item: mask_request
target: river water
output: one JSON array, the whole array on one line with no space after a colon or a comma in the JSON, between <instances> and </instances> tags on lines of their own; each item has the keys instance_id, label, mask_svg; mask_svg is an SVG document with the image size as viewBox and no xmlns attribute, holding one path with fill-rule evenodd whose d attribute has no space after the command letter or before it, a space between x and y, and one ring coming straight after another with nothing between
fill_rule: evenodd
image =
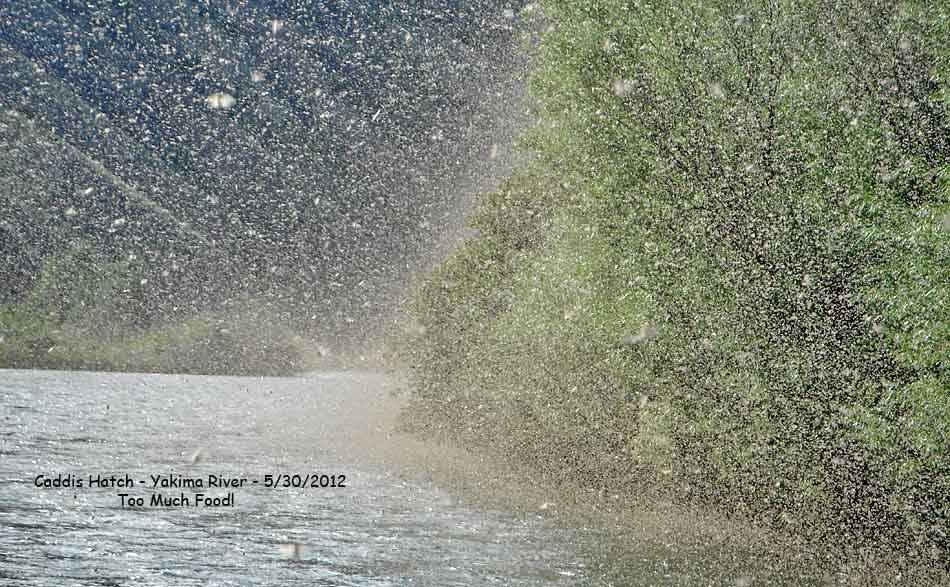
<instances>
[{"instance_id":1,"label":"river water","mask_svg":"<svg viewBox=\"0 0 950 587\"><path fill-rule=\"evenodd\" d=\"M682 552L601 529L562 523L547 510L556 506L540 503L536 514L477 506L379 456L399 441L390 432L394 405L380 376L346 373L317 374L301 378L247 378L0 370L0 584L58 586L83 585L183 586L188 585L417 585L450 586L527 585L712 585L805 584L804 578L719 552ZM89 476L132 478L132 488L89 487ZM153 487L152 474L164 479L201 479L205 487ZM233 506L194 506L197 493L210 497L232 495ZM150 506L151 494L188 498L188 506ZM244 487L207 487L209 476L245 479ZM46 479L82 479L83 487L36 487ZM123 505L119 493L145 499L142 507ZM319 476L345 476L345 487L320 487L333 481ZM319 475L306 486L297 487L309 473ZM267 487L267 475L280 480L277 487Z\"/></svg>"}]
</instances>

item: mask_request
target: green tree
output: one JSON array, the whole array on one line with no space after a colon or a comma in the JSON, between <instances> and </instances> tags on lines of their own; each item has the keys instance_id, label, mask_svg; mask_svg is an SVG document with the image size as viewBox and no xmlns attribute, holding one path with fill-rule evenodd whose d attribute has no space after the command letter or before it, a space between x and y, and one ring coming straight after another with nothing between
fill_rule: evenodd
<instances>
[{"instance_id":1,"label":"green tree","mask_svg":"<svg viewBox=\"0 0 950 587\"><path fill-rule=\"evenodd\" d=\"M438 428L530 458L542 466L567 465L599 483L623 481L652 470L684 496L752 515L820 538L824 532L847 533L851 546L900 544L926 556L948 550L950 385L946 381L948 280L947 192L939 176L950 160L950 125L939 68L946 56L946 9L927 2L672 1L648 4L609 0L543 2L551 27L540 43L532 86L541 120L526 140L546 181L516 191L532 196L513 202L511 186L486 201L476 223L483 233L438 270L417 296L417 315L426 332L413 345L420 398L439 400Z\"/></svg>"}]
</instances>

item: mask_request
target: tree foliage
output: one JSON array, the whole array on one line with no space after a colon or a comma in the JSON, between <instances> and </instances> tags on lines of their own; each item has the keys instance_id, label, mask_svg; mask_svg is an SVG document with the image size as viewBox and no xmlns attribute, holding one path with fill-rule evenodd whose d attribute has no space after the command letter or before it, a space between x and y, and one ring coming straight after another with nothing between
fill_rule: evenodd
<instances>
[{"instance_id":1,"label":"tree foliage","mask_svg":"<svg viewBox=\"0 0 950 587\"><path fill-rule=\"evenodd\" d=\"M484 202L476 225L484 230L422 286L415 310L425 332L412 345L420 407L437 398L440 417L419 418L470 441L496 445L545 467L569 467L596 485L631 483L649 473L682 496L755 516L816 538L843 531L854 548L894 543L923 558L945 556L950 542L950 386L946 377L950 335L946 169L950 160L950 121L946 104L947 10L926 2L791 2L551 0L543 3L551 25L539 48L532 87L540 120L526 139L544 182L516 175L507 188Z\"/></svg>"}]
</instances>

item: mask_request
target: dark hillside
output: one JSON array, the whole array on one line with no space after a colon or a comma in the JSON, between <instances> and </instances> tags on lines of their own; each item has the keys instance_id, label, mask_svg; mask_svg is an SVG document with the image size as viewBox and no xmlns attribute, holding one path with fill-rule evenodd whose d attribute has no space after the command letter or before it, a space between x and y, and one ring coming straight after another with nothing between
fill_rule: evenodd
<instances>
[{"instance_id":1,"label":"dark hillside","mask_svg":"<svg viewBox=\"0 0 950 587\"><path fill-rule=\"evenodd\" d=\"M517 86L512 73L523 66L512 24L501 3L468 3L451 1L350 3L326 2L36 2L17 0L0 5L0 110L10 151L3 154L2 233L0 300L14 315L43 278L44 267L83 247L97 258L129 265L122 282L141 285L138 325L166 326L200 313L227 314L234 305L258 304L292 331L324 339L372 316L412 262L429 251L458 204L446 187L475 173L498 135L510 136L509 115L500 127L495 113ZM31 305L30 315L46 311Z\"/></svg>"}]
</instances>

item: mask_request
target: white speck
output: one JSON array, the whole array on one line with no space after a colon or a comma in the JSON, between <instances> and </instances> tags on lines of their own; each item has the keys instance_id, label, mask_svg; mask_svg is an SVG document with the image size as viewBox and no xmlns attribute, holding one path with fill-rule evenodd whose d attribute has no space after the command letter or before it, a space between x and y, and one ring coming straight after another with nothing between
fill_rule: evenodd
<instances>
[{"instance_id":1,"label":"white speck","mask_svg":"<svg viewBox=\"0 0 950 587\"><path fill-rule=\"evenodd\" d=\"M372 120L374 123L378 119L382 111L381 109L378 109L374 115L373 115Z\"/></svg>"},{"instance_id":2,"label":"white speck","mask_svg":"<svg viewBox=\"0 0 950 587\"><path fill-rule=\"evenodd\" d=\"M126 220L125 218L117 218L112 222L112 226L115 227L119 227L125 225L127 221Z\"/></svg>"},{"instance_id":3,"label":"white speck","mask_svg":"<svg viewBox=\"0 0 950 587\"><path fill-rule=\"evenodd\" d=\"M725 92L721 84L717 83L711 83L708 87L708 92L710 96L716 99L721 99L725 98Z\"/></svg>"},{"instance_id":4,"label":"white speck","mask_svg":"<svg viewBox=\"0 0 950 587\"><path fill-rule=\"evenodd\" d=\"M203 456L203 452L200 447L194 451L189 459L191 464L197 464L202 460Z\"/></svg>"},{"instance_id":5,"label":"white speck","mask_svg":"<svg viewBox=\"0 0 950 587\"><path fill-rule=\"evenodd\" d=\"M515 18L515 13L513 9L508 8L503 11L503 17L510 20Z\"/></svg>"},{"instance_id":6,"label":"white speck","mask_svg":"<svg viewBox=\"0 0 950 587\"><path fill-rule=\"evenodd\" d=\"M253 83L260 83L265 81L265 76L261 71L257 70L252 70L250 74L250 78Z\"/></svg>"},{"instance_id":7,"label":"white speck","mask_svg":"<svg viewBox=\"0 0 950 587\"><path fill-rule=\"evenodd\" d=\"M78 212L75 207L69 206L71 207L67 208L64 212L64 215L68 217L77 216Z\"/></svg>"},{"instance_id":8,"label":"white speck","mask_svg":"<svg viewBox=\"0 0 950 587\"><path fill-rule=\"evenodd\" d=\"M275 35L284 28L284 24L282 21L275 19L268 21L268 28L271 34Z\"/></svg>"},{"instance_id":9,"label":"white speck","mask_svg":"<svg viewBox=\"0 0 950 587\"><path fill-rule=\"evenodd\" d=\"M91 195L93 193L94 189L93 187L88 187L83 191L82 195L85 196Z\"/></svg>"},{"instance_id":10,"label":"white speck","mask_svg":"<svg viewBox=\"0 0 950 587\"><path fill-rule=\"evenodd\" d=\"M228 109L234 106L236 101L233 95L225 92L217 92L210 95L205 99L208 106L213 109Z\"/></svg>"},{"instance_id":11,"label":"white speck","mask_svg":"<svg viewBox=\"0 0 950 587\"><path fill-rule=\"evenodd\" d=\"M286 543L278 545L278 550L281 556L286 559L298 559L302 556L303 549L302 545L298 543Z\"/></svg>"},{"instance_id":12,"label":"white speck","mask_svg":"<svg viewBox=\"0 0 950 587\"><path fill-rule=\"evenodd\" d=\"M617 79L612 84L613 93L620 98L624 98L630 95L634 89L634 85L631 80Z\"/></svg>"}]
</instances>

